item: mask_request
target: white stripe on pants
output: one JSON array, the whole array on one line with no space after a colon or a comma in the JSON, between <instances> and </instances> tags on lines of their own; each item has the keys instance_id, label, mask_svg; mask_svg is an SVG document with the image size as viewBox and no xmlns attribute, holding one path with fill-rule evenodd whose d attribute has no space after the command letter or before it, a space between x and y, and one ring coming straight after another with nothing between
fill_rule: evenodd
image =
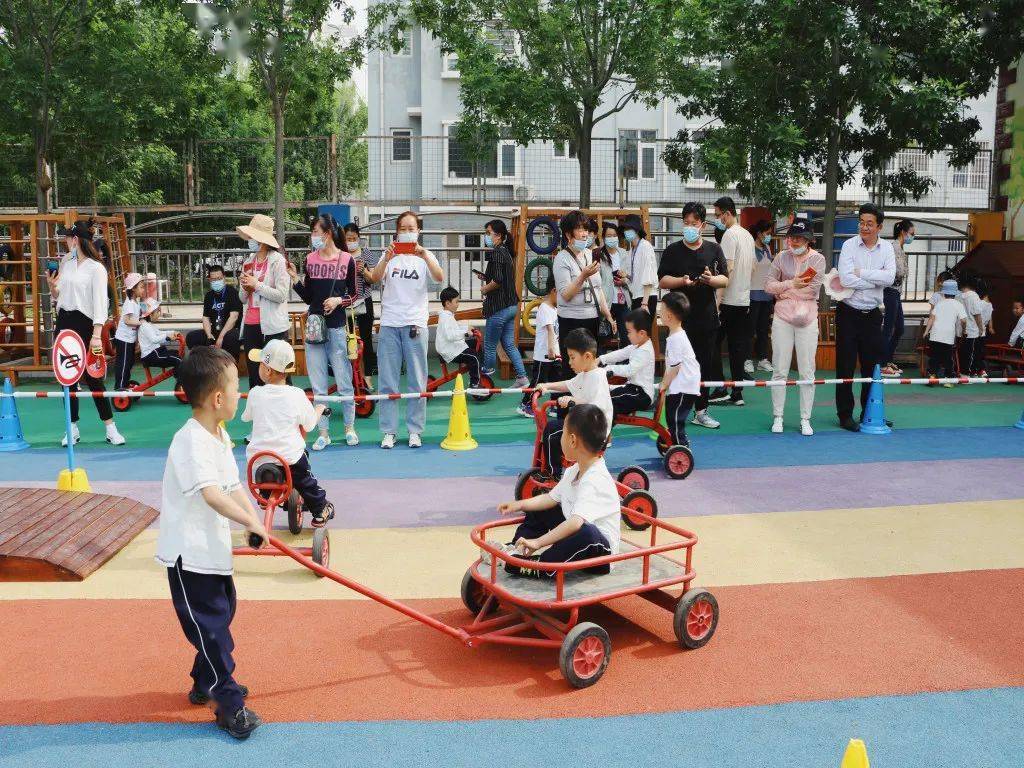
<instances>
[{"instance_id":1,"label":"white stripe on pants","mask_svg":"<svg viewBox=\"0 0 1024 768\"><path fill-rule=\"evenodd\" d=\"M818 325L817 320L804 327L796 327L782 320L776 315L772 323L773 373L771 379L776 380L788 379L793 355L795 348L799 379L815 379L815 360L818 341ZM813 405L815 386L811 385L800 385L800 419L810 419ZM771 388L772 392L773 415L780 418L783 414L787 387L777 386Z\"/></svg>"}]
</instances>

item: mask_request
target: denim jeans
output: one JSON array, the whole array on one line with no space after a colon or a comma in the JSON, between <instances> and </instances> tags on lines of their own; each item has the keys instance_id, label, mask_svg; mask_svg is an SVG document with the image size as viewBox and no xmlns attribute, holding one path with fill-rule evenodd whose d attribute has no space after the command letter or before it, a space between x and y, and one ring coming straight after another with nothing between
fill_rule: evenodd
<instances>
[{"instance_id":1,"label":"denim jeans","mask_svg":"<svg viewBox=\"0 0 1024 768\"><path fill-rule=\"evenodd\" d=\"M499 340L513 366L514 371L517 378L526 378L525 367L519 350L515 343L515 326L517 311L517 305L512 305L493 314L486 319L484 342L484 351L483 366L486 371L494 371L496 366L497 347Z\"/></svg>"},{"instance_id":2,"label":"denim jeans","mask_svg":"<svg viewBox=\"0 0 1024 768\"><path fill-rule=\"evenodd\" d=\"M381 326L378 335L377 353L379 394L391 394L400 392L400 379L403 362L406 370L407 392L424 392L427 384L427 361L428 333L426 328L418 327L416 339L409 337L413 326L391 327ZM406 423L409 434L422 434L425 426L426 399L421 398L406 400ZM398 422L398 400L380 400L379 405L379 429L386 434L396 434Z\"/></svg>"},{"instance_id":3,"label":"denim jeans","mask_svg":"<svg viewBox=\"0 0 1024 768\"><path fill-rule=\"evenodd\" d=\"M347 334L345 328L327 328L327 341L321 344L305 343L305 355L307 372L314 395L327 395L329 382L328 365L332 368L339 396L352 396L354 391L351 362L347 355ZM346 400L341 406L345 428L353 426L355 419L355 402ZM326 419L321 419L321 428L327 427Z\"/></svg>"}]
</instances>

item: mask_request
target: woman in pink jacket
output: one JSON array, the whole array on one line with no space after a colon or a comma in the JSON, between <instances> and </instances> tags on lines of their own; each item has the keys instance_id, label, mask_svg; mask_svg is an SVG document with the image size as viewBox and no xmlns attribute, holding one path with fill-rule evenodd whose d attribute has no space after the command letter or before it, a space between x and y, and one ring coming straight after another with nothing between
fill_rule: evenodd
<instances>
[{"instance_id":1,"label":"woman in pink jacket","mask_svg":"<svg viewBox=\"0 0 1024 768\"><path fill-rule=\"evenodd\" d=\"M787 249L778 254L771 266L764 289L776 298L774 319L772 324L773 380L785 380L789 375L794 349L800 380L811 380L815 379L815 362L818 339L818 297L826 271L825 257L809 247L814 235L808 223L798 219L790 225L787 235ZM815 388L813 384L800 385L800 405L801 433L806 436L814 435L810 422ZM771 432L783 433L783 417L787 386L773 386L772 390L773 420Z\"/></svg>"}]
</instances>

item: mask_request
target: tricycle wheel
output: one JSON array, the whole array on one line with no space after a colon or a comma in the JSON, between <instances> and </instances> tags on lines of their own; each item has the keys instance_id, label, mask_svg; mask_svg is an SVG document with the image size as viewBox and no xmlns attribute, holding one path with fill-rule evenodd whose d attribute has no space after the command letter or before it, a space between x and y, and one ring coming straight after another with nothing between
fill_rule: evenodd
<instances>
[{"instance_id":1,"label":"tricycle wheel","mask_svg":"<svg viewBox=\"0 0 1024 768\"><path fill-rule=\"evenodd\" d=\"M175 383L175 396L179 403L184 404L189 404L189 400L187 396L181 388L177 381Z\"/></svg>"},{"instance_id":2,"label":"tricycle wheel","mask_svg":"<svg viewBox=\"0 0 1024 768\"><path fill-rule=\"evenodd\" d=\"M314 530L312 546L312 558L314 562L328 569L330 556L328 531L326 527L322 527ZM322 574L316 574L322 578Z\"/></svg>"},{"instance_id":3,"label":"tricycle wheel","mask_svg":"<svg viewBox=\"0 0 1024 768\"><path fill-rule=\"evenodd\" d=\"M628 466L620 471L617 476L618 482L634 490L641 490L648 491L650 487L650 480L648 475L645 470L638 466Z\"/></svg>"},{"instance_id":4,"label":"tricycle wheel","mask_svg":"<svg viewBox=\"0 0 1024 768\"><path fill-rule=\"evenodd\" d=\"M684 479L690 475L694 468L694 460L692 452L687 446L675 445L670 447L664 455L664 461L666 472L671 479Z\"/></svg>"},{"instance_id":5,"label":"tricycle wheel","mask_svg":"<svg viewBox=\"0 0 1024 768\"><path fill-rule=\"evenodd\" d=\"M123 397L115 397L111 399L111 405L114 410L118 412L125 412L129 410L132 405L135 398ZM139 385L137 381L130 380L128 384L128 390L132 390Z\"/></svg>"},{"instance_id":6,"label":"tricycle wheel","mask_svg":"<svg viewBox=\"0 0 1024 768\"><path fill-rule=\"evenodd\" d=\"M564 678L575 688L586 688L596 683L603 675L609 663L611 652L611 646L609 636L603 628L591 622L584 622L577 625L568 633L563 641L559 655L560 670Z\"/></svg>"},{"instance_id":7,"label":"tricycle wheel","mask_svg":"<svg viewBox=\"0 0 1024 768\"><path fill-rule=\"evenodd\" d=\"M719 607L716 599L708 590L701 588L693 588L683 594L675 608L673 627L678 641L681 647L691 649L700 648L709 642L716 629L719 616Z\"/></svg>"},{"instance_id":8,"label":"tricycle wheel","mask_svg":"<svg viewBox=\"0 0 1024 768\"><path fill-rule=\"evenodd\" d=\"M665 441L659 433L656 444L657 449L662 456L665 456L671 446L671 444Z\"/></svg>"},{"instance_id":9,"label":"tricycle wheel","mask_svg":"<svg viewBox=\"0 0 1024 768\"><path fill-rule=\"evenodd\" d=\"M495 388L493 380L485 374L481 374L479 387L483 389L491 389ZM489 400L494 394L489 392L488 393L478 394L473 394L472 397L475 401L482 402Z\"/></svg>"},{"instance_id":10,"label":"tricycle wheel","mask_svg":"<svg viewBox=\"0 0 1024 768\"><path fill-rule=\"evenodd\" d=\"M472 576L472 567L465 572L462 582L460 591L463 603L469 612L475 616L479 614L488 598L489 594L485 587ZM493 613L499 605L496 598L491 601L488 613Z\"/></svg>"},{"instance_id":11,"label":"tricycle wheel","mask_svg":"<svg viewBox=\"0 0 1024 768\"><path fill-rule=\"evenodd\" d=\"M302 532L303 524L302 499L298 491L293 489L287 500L285 505L287 513L289 531L294 535L298 535Z\"/></svg>"},{"instance_id":12,"label":"tricycle wheel","mask_svg":"<svg viewBox=\"0 0 1024 768\"><path fill-rule=\"evenodd\" d=\"M358 418L369 418L375 412L376 401L370 400L356 401L355 411ZM365 395L366 391L359 393Z\"/></svg>"},{"instance_id":13,"label":"tricycle wheel","mask_svg":"<svg viewBox=\"0 0 1024 768\"><path fill-rule=\"evenodd\" d=\"M622 516L624 522L631 530L642 531L650 527L650 523L641 517L630 514L631 510L654 518L658 516L657 502L648 492L641 490L634 490L627 494L621 501L621 505L624 509Z\"/></svg>"},{"instance_id":14,"label":"tricycle wheel","mask_svg":"<svg viewBox=\"0 0 1024 768\"><path fill-rule=\"evenodd\" d=\"M544 489L541 484L543 480L543 476L535 469L530 469L520 474L516 482L514 497L517 500L521 500L535 497L544 494Z\"/></svg>"}]
</instances>

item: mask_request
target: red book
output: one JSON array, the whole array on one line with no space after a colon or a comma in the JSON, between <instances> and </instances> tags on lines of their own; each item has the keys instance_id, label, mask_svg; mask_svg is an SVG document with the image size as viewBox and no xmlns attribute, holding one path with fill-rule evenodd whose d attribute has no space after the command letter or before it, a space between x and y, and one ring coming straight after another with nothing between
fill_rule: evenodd
<instances>
[{"instance_id":1,"label":"red book","mask_svg":"<svg viewBox=\"0 0 1024 768\"><path fill-rule=\"evenodd\" d=\"M805 271L798 276L802 280L810 281L817 274L816 270L812 267L808 267Z\"/></svg>"}]
</instances>

